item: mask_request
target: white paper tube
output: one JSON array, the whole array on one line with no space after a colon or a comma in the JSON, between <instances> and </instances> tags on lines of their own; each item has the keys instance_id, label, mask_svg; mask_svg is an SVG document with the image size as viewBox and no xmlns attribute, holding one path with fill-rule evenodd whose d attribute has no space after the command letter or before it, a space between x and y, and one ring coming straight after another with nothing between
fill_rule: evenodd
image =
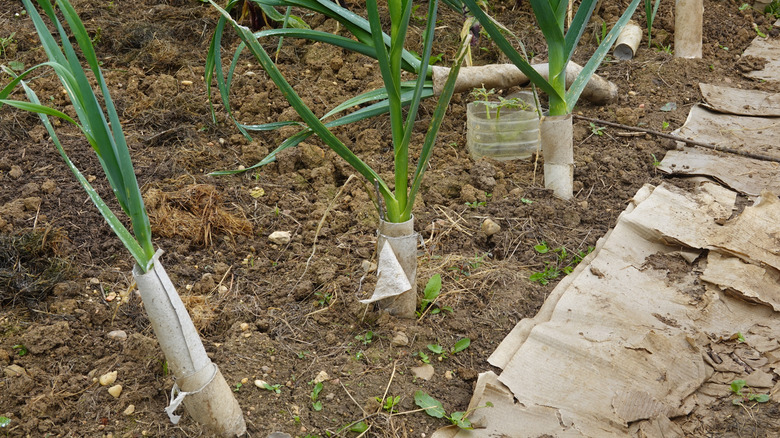
<instances>
[{"instance_id":1,"label":"white paper tube","mask_svg":"<svg viewBox=\"0 0 780 438\"><path fill-rule=\"evenodd\" d=\"M569 201L573 196L573 171L574 167L573 152L573 137L572 114L562 116L547 116L542 119L541 128L541 134L542 152L544 160L544 176L545 188L553 190L554 196Z\"/></svg>"},{"instance_id":2,"label":"white paper tube","mask_svg":"<svg viewBox=\"0 0 780 438\"><path fill-rule=\"evenodd\" d=\"M463 92L482 87L488 88L505 89L515 86L522 86L530 82L527 76L513 64L495 64L486 66L461 67L455 85L455 92ZM611 102L617 97L618 91L617 85L599 76L594 73L584 88L581 97L595 104L605 104ZM434 93L439 96L446 80L450 69L446 67L433 66ZM580 65L570 61L567 67L566 81L567 87L575 80L582 70ZM548 79L549 67L547 63L531 65L543 77Z\"/></svg>"},{"instance_id":3,"label":"white paper tube","mask_svg":"<svg viewBox=\"0 0 780 438\"><path fill-rule=\"evenodd\" d=\"M674 53L674 57L685 58L702 58L702 37L703 15L703 0L676 0L675 9Z\"/></svg>"},{"instance_id":4,"label":"white paper tube","mask_svg":"<svg viewBox=\"0 0 780 438\"><path fill-rule=\"evenodd\" d=\"M613 52L613 55L620 60L629 60L633 58L640 43L642 38L642 29L634 20L629 21L617 38Z\"/></svg>"}]
</instances>

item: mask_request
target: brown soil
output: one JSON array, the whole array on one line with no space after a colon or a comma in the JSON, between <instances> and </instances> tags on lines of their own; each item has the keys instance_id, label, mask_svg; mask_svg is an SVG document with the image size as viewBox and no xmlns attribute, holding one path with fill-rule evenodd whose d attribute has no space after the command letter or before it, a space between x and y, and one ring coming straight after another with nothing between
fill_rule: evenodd
<instances>
[{"instance_id":1,"label":"brown soil","mask_svg":"<svg viewBox=\"0 0 780 438\"><path fill-rule=\"evenodd\" d=\"M448 411L466 409L477 374L492 368L485 359L519 320L534 314L558 280L543 285L528 276L557 263L556 253L540 254L533 247L541 242L572 254L587 251L609 228L641 185L663 180L652 163L675 145L669 141L610 127L598 133L587 122L575 121L575 200L564 203L543 189L541 171L533 161L472 161L465 146L465 95L454 95L415 211L416 225L426 242L419 256L418 287L436 273L443 277L441 305L454 309L411 321L393 319L357 302L376 282L364 261L375 261L377 215L361 178L315 138L280 155L279 160L255 172L225 177L207 176L208 172L253 165L294 130L265 133L248 143L220 109L215 124L211 122L203 80L205 56L217 16L208 4L191 1L86 2L73 2L92 35L127 135L138 177L144 188L163 261L201 331L207 349L235 390L253 437L280 430L295 436L323 436L363 417L371 427L368 436L426 436L447 423L418 412L402 415L377 414L377 397L400 396L400 412L415 410L413 393L420 388L440 400ZM64 165L35 116L5 108L0 109L0 243L29 242L26 248L2 251L2 271L26 269L24 278L4 278L0 316L0 368L18 364L25 374L6 373L0 381L0 415L10 418L7 436L208 436L191 418L172 426L164 412L172 382L137 294L130 292L132 260ZM576 114L668 132L682 125L691 106L701 100L698 82L767 89L774 86L745 79L742 72L757 67L736 61L754 35L753 22L769 33L770 20L732 0L705 2L704 59L682 60L643 42L634 61L605 63L598 72L620 86L618 101L600 108L582 100ZM319 44L286 40L279 56L280 68L318 115L347 98L380 85L377 67L370 59ZM246 56L236 74L231 102L240 121L256 123L291 119L293 112L258 65ZM700 423L701 436L771 436L778 427L777 404L735 408L726 393L721 408L706 416L700 413L678 421ZM386 178L392 170L392 148L386 134L388 121L382 117L335 130L343 141ZM15 32L12 43L0 53L0 64L18 60L28 66L44 60L35 33L19 2L0 0L0 38ZM491 1L496 17L519 34L531 51L543 57L545 49L525 2ZM108 201L112 197L93 153L74 128L61 123L58 131L72 158ZM460 15L444 7L436 50L451 59L462 23ZM604 6L574 58L583 65L592 51L603 20L615 20L621 6ZM47 71L32 82L42 100L64 108L68 105L59 83ZM655 41L663 47L673 43L672 3L662 2L655 28ZM468 336L472 345L460 353L441 358L427 351L428 343L448 347ZM409 368L420 365L420 351L429 353L436 375L429 381L414 378ZM108 371L117 371L123 393L116 399L94 380ZM312 409L310 382L323 370L329 377L320 396L322 411ZM500 61L496 51L483 37L474 53L476 64ZM488 238L479 228L486 217L498 223L502 231ZM277 246L267 239L273 231L290 231L291 243ZM433 104L425 103L415 142L422 138ZM304 17L315 28L334 29L336 24L311 15ZM256 378L281 386L279 394L254 386ZM229 57L238 41L228 31L224 54ZM113 329L127 332L126 341L106 337ZM392 342L401 332L408 338L408 346ZM672 112L659 109L669 101L677 104ZM278 41L268 40L266 48L274 50Z\"/></svg>"}]
</instances>

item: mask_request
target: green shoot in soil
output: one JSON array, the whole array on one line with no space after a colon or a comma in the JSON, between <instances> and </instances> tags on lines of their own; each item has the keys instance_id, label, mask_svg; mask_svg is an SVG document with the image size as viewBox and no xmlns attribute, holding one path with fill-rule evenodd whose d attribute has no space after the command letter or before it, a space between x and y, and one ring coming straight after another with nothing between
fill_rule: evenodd
<instances>
[{"instance_id":1,"label":"green shoot in soil","mask_svg":"<svg viewBox=\"0 0 780 438\"><path fill-rule=\"evenodd\" d=\"M655 18L660 4L660 0L655 0L654 5L651 0L644 0L644 8L645 8L648 42L648 47L651 47L652 37L652 29Z\"/></svg>"},{"instance_id":2,"label":"green shoot in soil","mask_svg":"<svg viewBox=\"0 0 780 438\"><path fill-rule=\"evenodd\" d=\"M483 406L478 407L473 410L463 412L459 411L448 415L442 406L441 402L422 391L420 390L415 392L414 397L416 405L425 410L426 414L435 418L445 418L460 429L465 429L469 430L473 429L470 420L468 420L467 416L477 409L485 407L493 407L492 403L488 402Z\"/></svg>"},{"instance_id":3,"label":"green shoot in soil","mask_svg":"<svg viewBox=\"0 0 780 438\"><path fill-rule=\"evenodd\" d=\"M321 401L318 400L319 395L323 388L322 381L315 384L313 389L311 393L312 408L316 411L321 411L323 407Z\"/></svg>"},{"instance_id":4,"label":"green shoot in soil","mask_svg":"<svg viewBox=\"0 0 780 438\"><path fill-rule=\"evenodd\" d=\"M391 414L396 412L397 414L398 410L394 408L400 403L400 396L391 396L383 401L381 397L375 397L375 400L381 404L382 404L382 409Z\"/></svg>"},{"instance_id":5,"label":"green shoot in soil","mask_svg":"<svg viewBox=\"0 0 780 438\"><path fill-rule=\"evenodd\" d=\"M16 354L20 356L24 356L28 353L28 349L22 344L17 344L12 347L12 348L16 353Z\"/></svg>"},{"instance_id":6,"label":"green shoot in soil","mask_svg":"<svg viewBox=\"0 0 780 438\"><path fill-rule=\"evenodd\" d=\"M439 296L441 291L442 285L441 274L434 274L426 285L417 315L422 316L425 312L429 310L431 314L437 314L444 310L448 311L451 313L453 312L452 308L448 306L443 306L432 308L430 308Z\"/></svg>"},{"instance_id":7,"label":"green shoot in soil","mask_svg":"<svg viewBox=\"0 0 780 438\"><path fill-rule=\"evenodd\" d=\"M365 345L367 345L371 343L373 339L374 335L373 331L368 330L365 334L361 335L357 335L356 334L355 339L360 341Z\"/></svg>"},{"instance_id":8,"label":"green shoot in soil","mask_svg":"<svg viewBox=\"0 0 780 438\"><path fill-rule=\"evenodd\" d=\"M735 405L741 405L746 402L751 401L759 403L767 403L770 399L770 395L766 394L756 394L746 385L746 381L741 379L733 381L730 386L731 390L738 398L733 399L732 402ZM747 388L747 392L743 391Z\"/></svg>"},{"instance_id":9,"label":"green shoot in soil","mask_svg":"<svg viewBox=\"0 0 780 438\"><path fill-rule=\"evenodd\" d=\"M587 251L581 251L571 254L563 247L552 249L543 240L540 244L534 246L534 249L540 254L547 254L551 252L555 255L554 261L545 261L545 266L543 270L531 274L529 278L532 281L538 282L543 285L547 285L551 281L557 279L562 273L566 275L570 274L583 258L593 251L594 247L588 247Z\"/></svg>"}]
</instances>

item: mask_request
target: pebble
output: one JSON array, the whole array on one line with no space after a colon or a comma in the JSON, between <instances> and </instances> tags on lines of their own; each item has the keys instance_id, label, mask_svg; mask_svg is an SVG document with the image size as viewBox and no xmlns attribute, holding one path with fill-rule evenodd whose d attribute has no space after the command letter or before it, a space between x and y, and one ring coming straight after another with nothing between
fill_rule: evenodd
<instances>
[{"instance_id":1,"label":"pebble","mask_svg":"<svg viewBox=\"0 0 780 438\"><path fill-rule=\"evenodd\" d=\"M488 218L489 219L485 219L481 225L481 229L484 234L489 237L497 233L501 230L500 226L492 220Z\"/></svg>"},{"instance_id":2,"label":"pebble","mask_svg":"<svg viewBox=\"0 0 780 438\"><path fill-rule=\"evenodd\" d=\"M314 383L320 383L329 380L329 376L326 371L322 370L317 375L314 379Z\"/></svg>"},{"instance_id":3,"label":"pebble","mask_svg":"<svg viewBox=\"0 0 780 438\"><path fill-rule=\"evenodd\" d=\"M283 245L289 243L291 239L291 233L288 231L275 231L269 235L269 239L273 244Z\"/></svg>"},{"instance_id":4,"label":"pebble","mask_svg":"<svg viewBox=\"0 0 780 438\"><path fill-rule=\"evenodd\" d=\"M409 340L407 335L403 332L396 332L393 337L391 341L391 345L397 347L407 346L409 344Z\"/></svg>"},{"instance_id":5,"label":"pebble","mask_svg":"<svg viewBox=\"0 0 780 438\"><path fill-rule=\"evenodd\" d=\"M266 389L267 382L263 380L259 379L258 379L254 381L254 385L259 388L264 389Z\"/></svg>"},{"instance_id":6,"label":"pebble","mask_svg":"<svg viewBox=\"0 0 780 438\"><path fill-rule=\"evenodd\" d=\"M118 373L117 371L114 371L104 374L99 377L99 382L101 386L107 386L112 384L116 381Z\"/></svg>"},{"instance_id":7,"label":"pebble","mask_svg":"<svg viewBox=\"0 0 780 438\"><path fill-rule=\"evenodd\" d=\"M378 266L374 263L367 260L363 260L365 261L361 262L361 266L362 270L366 273L374 271L377 267Z\"/></svg>"},{"instance_id":8,"label":"pebble","mask_svg":"<svg viewBox=\"0 0 780 438\"><path fill-rule=\"evenodd\" d=\"M127 416L132 415L135 411L135 406L132 404L131 404L127 406L128 407L124 410L123 414Z\"/></svg>"},{"instance_id":9,"label":"pebble","mask_svg":"<svg viewBox=\"0 0 780 438\"><path fill-rule=\"evenodd\" d=\"M121 394L123 388L122 385L114 385L108 389L108 393L114 397L114 398L118 398Z\"/></svg>"},{"instance_id":10,"label":"pebble","mask_svg":"<svg viewBox=\"0 0 780 438\"><path fill-rule=\"evenodd\" d=\"M445 379L450 380L454 379L453 378L453 374L452 371L448 371L450 370L446 371L444 375Z\"/></svg>"},{"instance_id":11,"label":"pebble","mask_svg":"<svg viewBox=\"0 0 780 438\"><path fill-rule=\"evenodd\" d=\"M245 331L249 330L250 327L248 323L245 322L240 324L240 329L241 331Z\"/></svg>"},{"instance_id":12,"label":"pebble","mask_svg":"<svg viewBox=\"0 0 780 438\"><path fill-rule=\"evenodd\" d=\"M123 340L127 339L128 336L126 332L122 330L115 330L110 332L106 335L108 339L115 340Z\"/></svg>"}]
</instances>

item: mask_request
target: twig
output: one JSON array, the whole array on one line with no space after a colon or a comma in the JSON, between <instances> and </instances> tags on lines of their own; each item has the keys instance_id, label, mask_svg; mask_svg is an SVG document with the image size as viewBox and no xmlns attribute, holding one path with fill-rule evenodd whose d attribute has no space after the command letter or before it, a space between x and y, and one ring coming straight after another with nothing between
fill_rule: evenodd
<instances>
[{"instance_id":1,"label":"twig","mask_svg":"<svg viewBox=\"0 0 780 438\"><path fill-rule=\"evenodd\" d=\"M572 115L577 119L619 128L637 132L642 132L656 136L673 140L721 152L723 152L760 160L780 163L780 158L778 158L766 155L736 150L736 149L715 145L690 139L645 128L636 127L587 117L578 115Z\"/></svg>"}]
</instances>

